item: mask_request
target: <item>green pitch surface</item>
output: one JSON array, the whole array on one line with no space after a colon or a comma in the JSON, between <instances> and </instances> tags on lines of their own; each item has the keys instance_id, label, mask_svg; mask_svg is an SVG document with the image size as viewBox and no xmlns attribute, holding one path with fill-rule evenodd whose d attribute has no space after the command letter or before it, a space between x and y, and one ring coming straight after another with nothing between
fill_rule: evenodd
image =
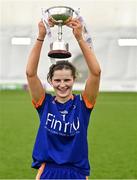
<instances>
[{"instance_id":1,"label":"green pitch surface","mask_svg":"<svg viewBox=\"0 0 137 180\"><path fill-rule=\"evenodd\" d=\"M89 150L89 156L92 167L92 172L90 178L95 179L133 179L137 178L137 93L100 93L98 97L96 105L92 113L92 117L90 123L88 131ZM31 168L31 155L34 141L39 123L37 113L33 107L32 107L30 98L28 92L22 91L0 91L0 179L28 179L35 178L36 171Z\"/></svg>"}]
</instances>

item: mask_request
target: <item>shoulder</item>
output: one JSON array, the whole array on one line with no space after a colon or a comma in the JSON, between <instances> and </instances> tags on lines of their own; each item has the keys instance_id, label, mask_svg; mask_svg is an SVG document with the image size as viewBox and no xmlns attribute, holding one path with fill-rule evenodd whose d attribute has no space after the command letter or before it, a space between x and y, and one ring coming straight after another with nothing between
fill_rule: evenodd
<instances>
[{"instance_id":1,"label":"shoulder","mask_svg":"<svg viewBox=\"0 0 137 180\"><path fill-rule=\"evenodd\" d=\"M94 109L93 108L95 104L95 102L91 103L86 95L85 91L83 91L83 92L79 94L75 94L74 97L75 100L78 101L82 102L86 107L86 108L90 109Z\"/></svg>"},{"instance_id":2,"label":"shoulder","mask_svg":"<svg viewBox=\"0 0 137 180\"><path fill-rule=\"evenodd\" d=\"M85 104L88 109L93 109L95 104L95 101L93 102L90 101L87 96L84 90L81 94L81 98L82 98Z\"/></svg>"},{"instance_id":3,"label":"shoulder","mask_svg":"<svg viewBox=\"0 0 137 180\"><path fill-rule=\"evenodd\" d=\"M33 106L37 109L43 105L46 101L50 101L53 97L51 94L47 93L45 93L36 103L33 99L32 102Z\"/></svg>"}]
</instances>

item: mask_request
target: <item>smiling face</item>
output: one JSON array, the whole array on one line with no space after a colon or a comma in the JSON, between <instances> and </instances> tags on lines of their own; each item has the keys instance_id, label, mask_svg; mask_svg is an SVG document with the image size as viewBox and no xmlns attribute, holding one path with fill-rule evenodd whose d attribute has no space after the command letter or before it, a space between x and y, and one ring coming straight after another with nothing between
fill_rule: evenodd
<instances>
[{"instance_id":1,"label":"smiling face","mask_svg":"<svg viewBox=\"0 0 137 180\"><path fill-rule=\"evenodd\" d=\"M53 87L56 95L56 99L60 102L65 102L70 99L70 98L72 94L72 88L74 83L74 79L72 75L72 71L69 69L63 69L61 70L55 70L53 76L51 80L51 84Z\"/></svg>"}]
</instances>

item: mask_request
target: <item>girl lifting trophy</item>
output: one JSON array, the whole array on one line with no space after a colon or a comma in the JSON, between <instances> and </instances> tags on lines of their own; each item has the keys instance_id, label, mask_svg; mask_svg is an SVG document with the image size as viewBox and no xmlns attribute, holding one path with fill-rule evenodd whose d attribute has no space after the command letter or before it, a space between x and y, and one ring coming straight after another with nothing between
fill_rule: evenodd
<instances>
[{"instance_id":1,"label":"girl lifting trophy","mask_svg":"<svg viewBox=\"0 0 137 180\"><path fill-rule=\"evenodd\" d=\"M91 121L91 115L94 108L99 89L100 78L101 70L99 64L92 48L83 36L83 24L79 18L73 18L74 9L60 6L56 6L44 11L48 14L49 18L47 22L40 21L38 24L38 36L28 58L28 61L26 69L26 74L28 82L30 94L31 95L33 104L39 116L40 123L32 155L33 158L32 167L39 170L35 179L87 179L90 174L90 167L88 155L88 149L87 132L89 121ZM87 65L87 70L89 74L86 81L84 90L78 94L73 94L72 89L77 76L76 68L67 60L64 58L69 58L71 54L68 50L68 44L62 40L62 27L65 25L72 29L72 33L74 36L83 55L83 62L85 61ZM58 37L57 41L53 42L50 47L49 57L62 59L51 65L47 74L47 80L54 89L55 95L47 92L43 87L41 81L38 76L37 71L41 52L44 40L46 41L45 37L49 34L49 29L55 25L58 25Z\"/></svg>"}]
</instances>

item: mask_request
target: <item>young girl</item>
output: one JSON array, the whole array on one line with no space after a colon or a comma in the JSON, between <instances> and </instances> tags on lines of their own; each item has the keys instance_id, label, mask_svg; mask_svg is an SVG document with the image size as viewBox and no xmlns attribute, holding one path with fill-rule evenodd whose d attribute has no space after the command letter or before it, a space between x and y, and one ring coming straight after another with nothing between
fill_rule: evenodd
<instances>
[{"instance_id":1,"label":"young girl","mask_svg":"<svg viewBox=\"0 0 137 180\"><path fill-rule=\"evenodd\" d=\"M72 94L72 90L76 77L76 69L70 62L66 61L59 61L55 64L50 67L49 72L47 77L48 81L53 88L55 92L55 97L47 93L43 87L39 78L38 79L37 71L41 50L46 33L46 29L42 21L38 24L39 30L38 37L33 47L29 56L26 71L32 101L39 115L40 120L40 124L33 151L33 160L32 167L38 169L37 179L86 179L89 175L90 171L90 167L88 157L87 130L91 112L94 106L98 92L99 88L100 74L101 70L94 53L82 36L82 26L78 19L72 19L66 24L71 28L76 39L83 54L85 60L87 64L87 70L89 70L89 74L86 82L84 91L78 95Z\"/></svg>"}]
</instances>

